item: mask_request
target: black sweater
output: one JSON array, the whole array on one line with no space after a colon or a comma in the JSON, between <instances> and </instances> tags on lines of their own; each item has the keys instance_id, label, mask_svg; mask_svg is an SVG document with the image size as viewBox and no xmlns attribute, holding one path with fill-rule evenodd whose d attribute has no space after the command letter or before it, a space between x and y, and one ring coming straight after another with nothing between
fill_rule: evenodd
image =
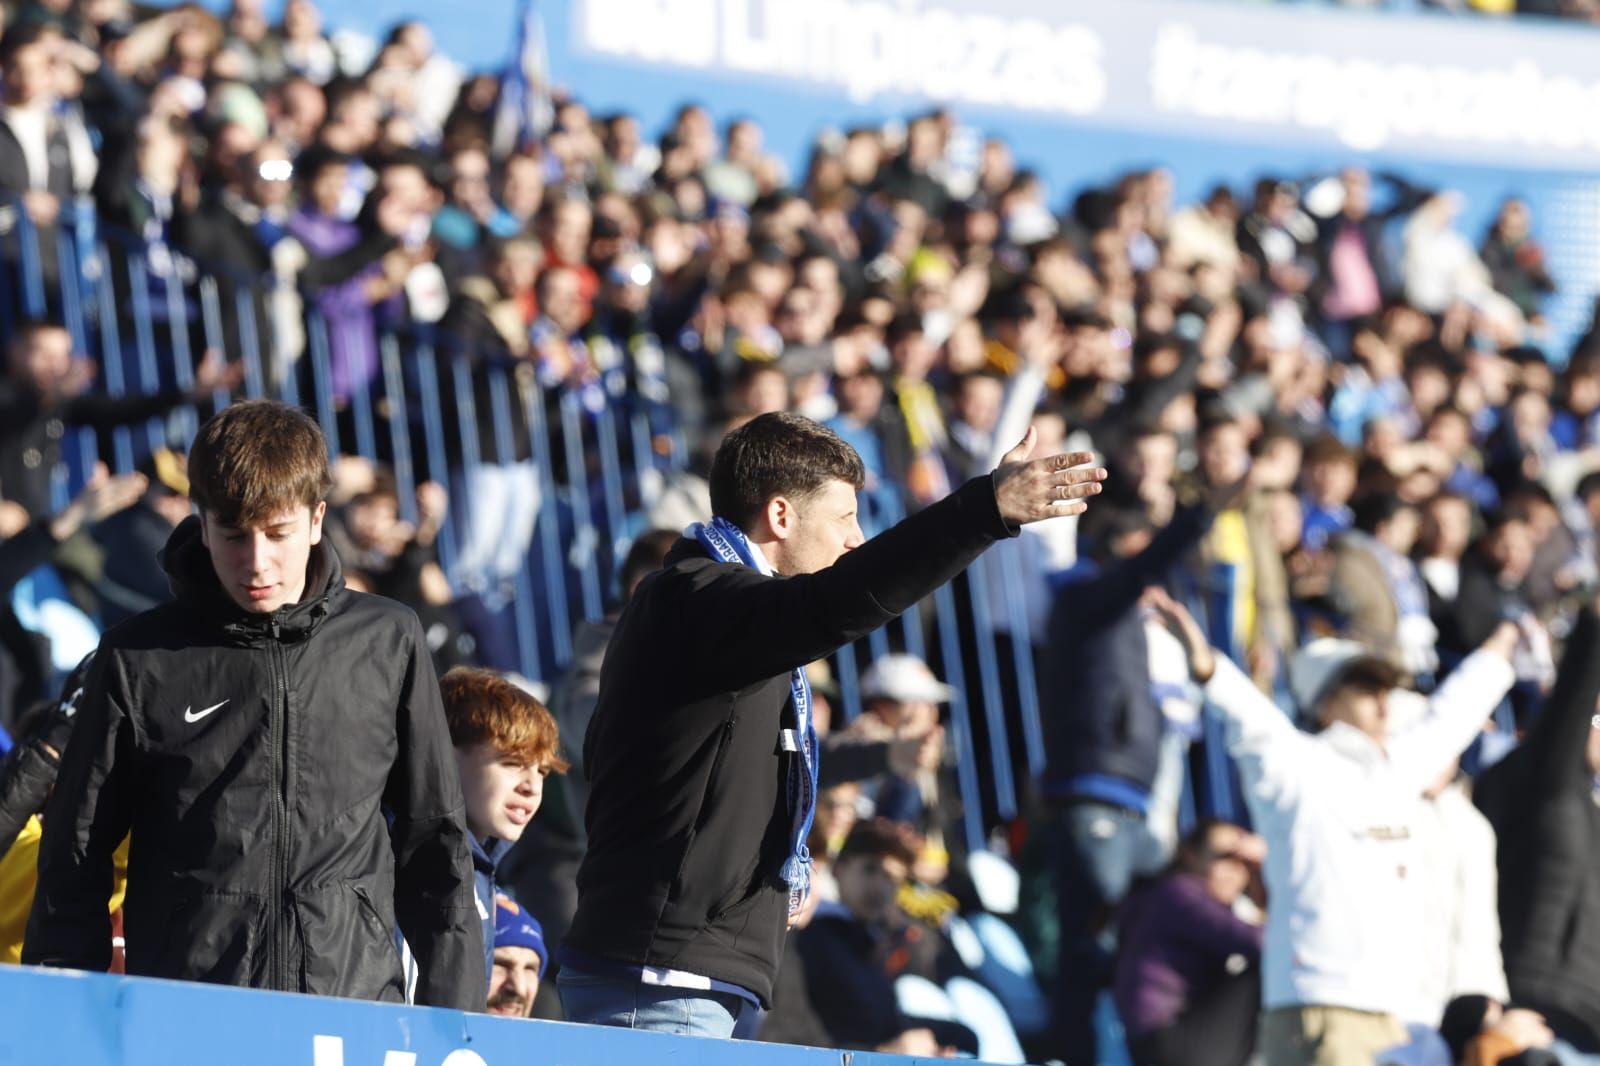
<instances>
[{"instance_id":1,"label":"black sweater","mask_svg":"<svg viewBox=\"0 0 1600 1066\"><path fill-rule=\"evenodd\" d=\"M1075 778L1091 774L1114 775L1148 791L1157 773L1164 722L1162 713L1151 693L1146 634L1137 603L1146 587L1164 582L1170 572L1200 541L1210 526L1213 514L1199 506L1181 509L1143 551L1063 588L1051 610L1040 680L1042 705L1046 708L1047 795L1065 799Z\"/></svg>"},{"instance_id":2,"label":"black sweater","mask_svg":"<svg viewBox=\"0 0 1600 1066\"><path fill-rule=\"evenodd\" d=\"M583 751L592 790L585 817L590 846L578 877L579 907L565 945L593 960L677 969L739 985L769 1006L787 924L788 891L778 874L788 851L791 823L785 784L792 756L780 750L779 730L791 722L790 671L878 628L956 575L996 540L1016 533L1000 515L991 478L980 478L813 574L771 578L745 566L714 562L694 540L681 540L668 556L666 568L644 579L619 620L603 667L599 697Z\"/></svg>"},{"instance_id":3,"label":"black sweater","mask_svg":"<svg viewBox=\"0 0 1600 1066\"><path fill-rule=\"evenodd\" d=\"M1544 1013L1557 1034L1589 1052L1600 1052L1600 809L1585 752L1600 692L1600 618L1586 609L1568 641L1555 688L1520 748L1481 777L1475 797L1498 833L1499 902L1504 962L1514 1002Z\"/></svg>"}]
</instances>

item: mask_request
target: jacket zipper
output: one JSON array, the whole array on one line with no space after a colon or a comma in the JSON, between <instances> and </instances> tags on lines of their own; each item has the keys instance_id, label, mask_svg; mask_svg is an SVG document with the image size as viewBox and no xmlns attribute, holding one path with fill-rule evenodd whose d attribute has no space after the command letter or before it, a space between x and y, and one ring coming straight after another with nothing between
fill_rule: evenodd
<instances>
[{"instance_id":1,"label":"jacket zipper","mask_svg":"<svg viewBox=\"0 0 1600 1066\"><path fill-rule=\"evenodd\" d=\"M271 930L270 955L273 988L283 991L297 991L289 985L289 955L287 911L293 902L287 886L288 864L288 783L287 682L283 659L280 620L274 616L271 626L272 641L270 658L272 670L271 738L273 780L273 917Z\"/></svg>"}]
</instances>

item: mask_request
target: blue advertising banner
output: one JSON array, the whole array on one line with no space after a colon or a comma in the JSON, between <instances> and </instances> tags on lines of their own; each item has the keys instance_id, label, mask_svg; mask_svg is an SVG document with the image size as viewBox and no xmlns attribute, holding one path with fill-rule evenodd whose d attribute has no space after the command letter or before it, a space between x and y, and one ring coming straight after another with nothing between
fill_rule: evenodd
<instances>
[{"instance_id":1,"label":"blue advertising banner","mask_svg":"<svg viewBox=\"0 0 1600 1066\"><path fill-rule=\"evenodd\" d=\"M1309 182L1352 163L1397 169L1414 181L1464 194L1460 228L1476 243L1506 195L1528 199L1561 291L1546 305L1550 326L1542 342L1557 360L1588 325L1600 279L1600 179L1600 29L1565 21L1436 13L1398 14L1318 4L1221 0L805 0L531 0L545 28L552 83L581 99L594 114L630 111L651 138L664 131L678 105L692 101L706 105L719 122L746 114L760 121L767 145L798 179L818 133L896 120L937 103L955 110L968 148L986 137L1001 137L1046 182L1053 205L1132 168L1162 166L1172 170L1179 202L1193 202L1221 181L1241 192L1263 174ZM432 17L413 0L318 0L328 26L379 37L402 18L424 16L440 49L469 69L504 70L517 40L520 0L456 0Z\"/></svg>"},{"instance_id":2,"label":"blue advertising banner","mask_svg":"<svg viewBox=\"0 0 1600 1066\"><path fill-rule=\"evenodd\" d=\"M917 1059L730 1041L720 1041L547 1022L513 1020L439 1009L413 1008L154 980L38 970L0 966L0 1066L216 1066L541 1066L598 1066L623 1063L705 1066L887 1066Z\"/></svg>"},{"instance_id":3,"label":"blue advertising banner","mask_svg":"<svg viewBox=\"0 0 1600 1066\"><path fill-rule=\"evenodd\" d=\"M842 96L857 105L908 97L965 108L1000 109L1076 122L1190 136L1249 137L1369 153L1399 147L1420 157L1537 169L1600 167L1600 79L1593 62L1600 34L1570 25L1470 18L1367 16L1295 6L1167 0L1124 0L1118 4L1050 3L1039 0L813 0L576 0L569 42L575 53L772 84L788 83Z\"/></svg>"}]
</instances>

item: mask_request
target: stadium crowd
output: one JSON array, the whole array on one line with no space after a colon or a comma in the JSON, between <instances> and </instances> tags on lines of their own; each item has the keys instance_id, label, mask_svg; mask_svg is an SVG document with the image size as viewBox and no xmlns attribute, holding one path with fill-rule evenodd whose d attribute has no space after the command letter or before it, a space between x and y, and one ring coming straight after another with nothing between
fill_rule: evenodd
<instances>
[{"instance_id":1,"label":"stadium crowd","mask_svg":"<svg viewBox=\"0 0 1600 1066\"><path fill-rule=\"evenodd\" d=\"M1436 12L1498 16L1523 15L1581 20L1591 22L1600 21L1600 7L1591 0L1320 0L1326 4L1363 9L1376 9L1406 13L1419 12Z\"/></svg>"},{"instance_id":2,"label":"stadium crowd","mask_svg":"<svg viewBox=\"0 0 1600 1066\"><path fill-rule=\"evenodd\" d=\"M43 830L39 816L75 719L75 667L108 629L172 597L157 556L192 510L184 454L200 416L251 390L323 403L339 436L326 528L347 586L402 601L422 619L465 792L494 1013L560 1017L550 967L572 920L585 841L583 742L608 642L630 593L709 507L706 467L725 433L763 414L792 410L828 425L861 455L869 510L916 513L991 470L1031 426L1042 453L1080 447L1103 456L1112 476L1087 516L1036 523L999 548L1021 616L971 610L962 621L1036 663L1045 761L1016 820L997 813L992 781L964 790L953 768L952 686L899 646L862 673L856 717L826 660L809 671L823 758L812 850L818 871L763 1017L738 1035L776 1041L1004 1061L1108 1062L1120 1040L1136 1063L1600 1062L1600 332L1550 352L1540 306L1554 289L1526 202L1510 197L1479 240L1460 231L1458 196L1364 169L1269 177L1180 205L1170 172L1142 169L1059 202L1002 140L985 141L975 169L956 165L949 111L820 135L801 175L765 151L758 117L725 122L688 103L656 137L629 113L591 114L580 94L556 95L542 133L502 108L499 76L459 73L418 21L399 25L357 66L333 46L312 0L289 0L277 26L250 0L219 17L190 5L149 13L120 0L34 0L0 7L0 341L0 727L12 747L0 788L0 961L21 960ZM541 523L558 519L551 482L602 476L582 460L605 410L644 421L625 463L664 471L673 491L639 501L630 550L604 562L613 602L574 629L565 667L529 679L510 623ZM474 409L433 459L385 375L385 345L437 341L463 371L433 379L444 412ZM1179 800L1209 743L1233 754L1246 808L1206 795L1198 820ZM398 475L399 445L356 448L364 411L416 438L417 485ZM974 738L1025 755L1017 678L1004 679L1008 735ZM1204 611L1220 563L1229 568L1229 617ZM987 849L962 840L962 806L981 806ZM72 251L88 224L111 251L102 261ZM122 966L119 872L107 956ZM142 332L153 375L124 354ZM156 418L163 440L128 439ZM130 472L94 470L86 450Z\"/></svg>"}]
</instances>

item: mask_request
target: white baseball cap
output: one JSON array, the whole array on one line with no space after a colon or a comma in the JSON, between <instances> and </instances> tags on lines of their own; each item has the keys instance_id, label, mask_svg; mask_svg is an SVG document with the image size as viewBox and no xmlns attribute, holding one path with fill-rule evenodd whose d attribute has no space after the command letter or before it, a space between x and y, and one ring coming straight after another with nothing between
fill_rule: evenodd
<instances>
[{"instance_id":1,"label":"white baseball cap","mask_svg":"<svg viewBox=\"0 0 1600 1066\"><path fill-rule=\"evenodd\" d=\"M938 680L927 665L919 658L911 654L897 653L884 656L875 661L861 677L861 696L864 700L885 699L903 703L920 702L940 703L947 702L956 694L954 688Z\"/></svg>"},{"instance_id":2,"label":"white baseball cap","mask_svg":"<svg viewBox=\"0 0 1600 1066\"><path fill-rule=\"evenodd\" d=\"M1375 654L1365 644L1347 639L1327 637L1314 640L1303 646L1291 659L1288 670L1289 688L1301 715L1308 721L1314 719L1317 706L1338 682L1358 670L1391 687L1397 686L1403 678L1402 672L1387 660Z\"/></svg>"}]
</instances>

